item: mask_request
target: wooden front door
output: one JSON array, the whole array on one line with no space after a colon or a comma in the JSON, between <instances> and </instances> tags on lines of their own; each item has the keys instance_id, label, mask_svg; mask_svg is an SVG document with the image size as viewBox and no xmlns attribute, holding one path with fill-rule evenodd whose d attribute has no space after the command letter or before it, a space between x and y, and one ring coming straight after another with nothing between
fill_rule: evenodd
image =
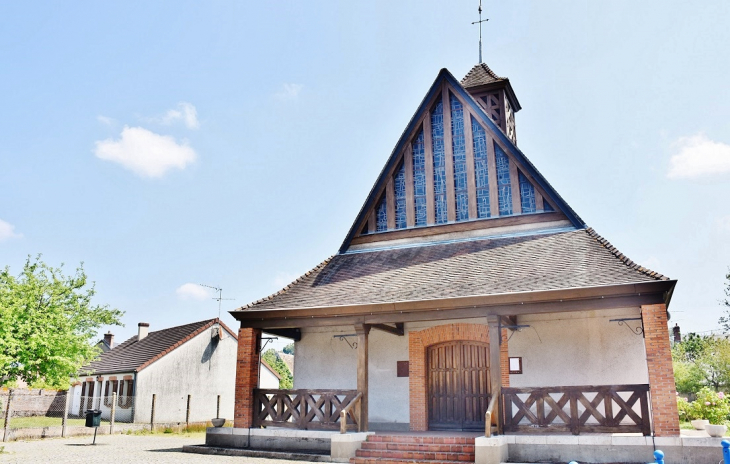
<instances>
[{"instance_id":1,"label":"wooden front door","mask_svg":"<svg viewBox=\"0 0 730 464\"><path fill-rule=\"evenodd\" d=\"M469 341L451 341L428 347L428 396L429 430L484 430L484 416L487 409L490 397L489 344Z\"/></svg>"}]
</instances>

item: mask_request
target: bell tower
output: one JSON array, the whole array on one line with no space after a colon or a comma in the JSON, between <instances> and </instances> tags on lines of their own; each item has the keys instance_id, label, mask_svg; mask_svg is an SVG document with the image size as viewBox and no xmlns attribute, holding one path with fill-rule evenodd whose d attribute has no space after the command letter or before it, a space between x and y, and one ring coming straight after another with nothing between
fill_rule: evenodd
<instances>
[{"instance_id":1,"label":"bell tower","mask_svg":"<svg viewBox=\"0 0 730 464\"><path fill-rule=\"evenodd\" d=\"M502 131L516 144L515 113L522 109L512 88L508 78L499 77L483 62L473 67L461 81L462 86L473 96Z\"/></svg>"}]
</instances>

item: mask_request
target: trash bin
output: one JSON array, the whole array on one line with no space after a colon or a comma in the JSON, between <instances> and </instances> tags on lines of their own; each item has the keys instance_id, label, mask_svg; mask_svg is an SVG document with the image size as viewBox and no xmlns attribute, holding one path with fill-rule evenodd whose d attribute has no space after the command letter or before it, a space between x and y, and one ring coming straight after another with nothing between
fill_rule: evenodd
<instances>
[{"instance_id":1,"label":"trash bin","mask_svg":"<svg viewBox=\"0 0 730 464\"><path fill-rule=\"evenodd\" d=\"M85 427L99 427L101 422L101 417L102 411L97 409L95 410L88 410L85 412L86 416Z\"/></svg>"}]
</instances>

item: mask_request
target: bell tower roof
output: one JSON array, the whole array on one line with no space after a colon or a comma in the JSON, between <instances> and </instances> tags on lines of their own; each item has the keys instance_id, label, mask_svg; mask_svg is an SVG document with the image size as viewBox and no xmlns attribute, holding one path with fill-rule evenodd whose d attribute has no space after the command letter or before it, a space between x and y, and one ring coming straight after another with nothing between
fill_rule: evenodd
<instances>
[{"instance_id":1,"label":"bell tower roof","mask_svg":"<svg viewBox=\"0 0 730 464\"><path fill-rule=\"evenodd\" d=\"M479 63L470 70L461 81L462 86L468 91L473 94L485 90L500 88L504 88L506 94L515 112L519 111L521 107L508 78L498 76L486 63Z\"/></svg>"}]
</instances>

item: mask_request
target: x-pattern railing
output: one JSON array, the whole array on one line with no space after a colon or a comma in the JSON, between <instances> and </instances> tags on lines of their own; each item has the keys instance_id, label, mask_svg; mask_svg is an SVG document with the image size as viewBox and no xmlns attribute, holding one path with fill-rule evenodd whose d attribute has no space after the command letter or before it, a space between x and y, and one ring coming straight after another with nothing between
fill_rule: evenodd
<instances>
[{"instance_id":1,"label":"x-pattern railing","mask_svg":"<svg viewBox=\"0 0 730 464\"><path fill-rule=\"evenodd\" d=\"M275 390L255 389L254 394L254 426L272 426L316 430L339 430L341 413L357 396L358 392L354 390ZM347 419L346 429L356 429L357 425L350 415L346 415Z\"/></svg>"},{"instance_id":2,"label":"x-pattern railing","mask_svg":"<svg viewBox=\"0 0 730 464\"><path fill-rule=\"evenodd\" d=\"M640 432L647 436L651 434L648 401L649 385L609 385L605 386L583 386L524 388L503 388L504 414L504 431L537 432L562 432L569 431L576 435L582 432ZM634 409L639 403L639 413ZM528 396L523 400L520 396ZM617 411L613 412L616 405Z\"/></svg>"}]
</instances>

